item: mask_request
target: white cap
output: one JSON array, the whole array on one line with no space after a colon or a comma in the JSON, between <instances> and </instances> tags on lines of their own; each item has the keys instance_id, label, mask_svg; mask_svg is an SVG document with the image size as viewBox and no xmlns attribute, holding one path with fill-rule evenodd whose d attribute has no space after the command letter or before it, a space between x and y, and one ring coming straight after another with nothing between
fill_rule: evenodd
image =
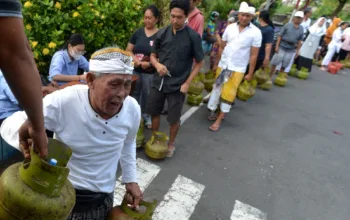
<instances>
[{"instance_id":1,"label":"white cap","mask_svg":"<svg viewBox=\"0 0 350 220\"><path fill-rule=\"evenodd\" d=\"M237 12L242 13L248 13L254 15L255 15L256 9L253 7L249 6L246 2L242 2L240 5L239 11Z\"/></svg>"},{"instance_id":2,"label":"white cap","mask_svg":"<svg viewBox=\"0 0 350 220\"><path fill-rule=\"evenodd\" d=\"M299 17L304 18L304 12L302 11L297 11L294 15L294 17Z\"/></svg>"}]
</instances>

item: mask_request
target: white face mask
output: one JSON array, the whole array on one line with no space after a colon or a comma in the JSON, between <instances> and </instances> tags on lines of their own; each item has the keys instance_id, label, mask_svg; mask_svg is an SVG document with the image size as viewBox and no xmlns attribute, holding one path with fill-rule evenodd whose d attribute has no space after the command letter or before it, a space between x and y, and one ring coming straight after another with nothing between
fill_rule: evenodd
<instances>
[{"instance_id":1,"label":"white face mask","mask_svg":"<svg viewBox=\"0 0 350 220\"><path fill-rule=\"evenodd\" d=\"M75 60L80 60L82 56L81 54L77 54L73 53L72 56Z\"/></svg>"},{"instance_id":2,"label":"white face mask","mask_svg":"<svg viewBox=\"0 0 350 220\"><path fill-rule=\"evenodd\" d=\"M75 50L71 49L70 55L75 59L73 60L80 60L82 56L82 55L75 52Z\"/></svg>"}]
</instances>

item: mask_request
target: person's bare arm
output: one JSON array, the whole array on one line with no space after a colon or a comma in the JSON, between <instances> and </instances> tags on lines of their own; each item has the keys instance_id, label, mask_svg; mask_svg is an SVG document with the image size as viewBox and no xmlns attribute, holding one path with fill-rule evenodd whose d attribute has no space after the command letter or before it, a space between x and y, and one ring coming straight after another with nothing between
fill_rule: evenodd
<instances>
[{"instance_id":1,"label":"person's bare arm","mask_svg":"<svg viewBox=\"0 0 350 220\"><path fill-rule=\"evenodd\" d=\"M68 82L74 81L85 80L86 78L86 76L84 75L70 75L58 74L60 75L56 75L51 78L55 81Z\"/></svg>"},{"instance_id":2,"label":"person's bare arm","mask_svg":"<svg viewBox=\"0 0 350 220\"><path fill-rule=\"evenodd\" d=\"M296 54L295 58L297 58L299 55L300 49L302 45L302 41L298 41L297 49L296 50Z\"/></svg>"},{"instance_id":3,"label":"person's bare arm","mask_svg":"<svg viewBox=\"0 0 350 220\"><path fill-rule=\"evenodd\" d=\"M258 47L251 47L251 50L249 64L249 72L246 76L247 81L248 80L251 80L253 76L256 64L259 51L260 48Z\"/></svg>"},{"instance_id":4,"label":"person's bare arm","mask_svg":"<svg viewBox=\"0 0 350 220\"><path fill-rule=\"evenodd\" d=\"M131 53L132 55L132 56L135 66L139 66L140 65L140 61L138 59L133 53L134 45L130 43L128 43L126 50L127 51Z\"/></svg>"},{"instance_id":5,"label":"person's bare arm","mask_svg":"<svg viewBox=\"0 0 350 220\"><path fill-rule=\"evenodd\" d=\"M22 108L24 109L30 121L30 130L28 131L29 137L33 138L34 144L42 157L47 155L47 142L45 133L43 113L42 88L40 76L33 58L32 52L24 30L23 20L19 18L9 17L0 17L0 67L7 82Z\"/></svg>"},{"instance_id":6,"label":"person's bare arm","mask_svg":"<svg viewBox=\"0 0 350 220\"><path fill-rule=\"evenodd\" d=\"M263 65L266 67L269 65L269 62L271 54L272 43L267 43L269 44L265 44L265 56Z\"/></svg>"},{"instance_id":7,"label":"person's bare arm","mask_svg":"<svg viewBox=\"0 0 350 220\"><path fill-rule=\"evenodd\" d=\"M223 52L227 44L227 42L222 40L221 41L221 42L218 52L213 68L213 71L217 71L216 70L218 66L218 64L221 58Z\"/></svg>"},{"instance_id":8,"label":"person's bare arm","mask_svg":"<svg viewBox=\"0 0 350 220\"><path fill-rule=\"evenodd\" d=\"M282 37L280 36L278 36L275 48L275 53L278 53L279 49L279 47Z\"/></svg>"}]
</instances>

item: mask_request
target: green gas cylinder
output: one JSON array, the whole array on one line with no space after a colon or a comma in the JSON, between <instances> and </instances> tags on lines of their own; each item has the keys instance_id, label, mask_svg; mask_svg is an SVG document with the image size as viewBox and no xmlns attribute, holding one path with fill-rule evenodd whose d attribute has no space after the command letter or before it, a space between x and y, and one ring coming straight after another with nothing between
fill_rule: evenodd
<instances>
[{"instance_id":1,"label":"green gas cylinder","mask_svg":"<svg viewBox=\"0 0 350 220\"><path fill-rule=\"evenodd\" d=\"M72 185L68 179L69 170L66 166L72 154L71 148L59 141L49 138L48 147L49 159L54 158L55 164L42 159L31 148L31 159L23 162L14 164L5 170L0 179L0 220L66 220L75 204L75 191Z\"/></svg>"}]
</instances>

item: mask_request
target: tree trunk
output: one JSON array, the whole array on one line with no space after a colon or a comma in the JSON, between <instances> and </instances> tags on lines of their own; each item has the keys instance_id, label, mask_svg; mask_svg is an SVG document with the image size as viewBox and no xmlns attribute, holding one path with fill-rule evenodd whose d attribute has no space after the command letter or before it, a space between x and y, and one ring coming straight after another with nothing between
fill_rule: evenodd
<instances>
[{"instance_id":1,"label":"tree trunk","mask_svg":"<svg viewBox=\"0 0 350 220\"><path fill-rule=\"evenodd\" d=\"M333 12L331 15L331 17L338 15L341 11L345 5L347 1L348 0L338 0L339 2L339 3L337 7Z\"/></svg>"}]
</instances>

